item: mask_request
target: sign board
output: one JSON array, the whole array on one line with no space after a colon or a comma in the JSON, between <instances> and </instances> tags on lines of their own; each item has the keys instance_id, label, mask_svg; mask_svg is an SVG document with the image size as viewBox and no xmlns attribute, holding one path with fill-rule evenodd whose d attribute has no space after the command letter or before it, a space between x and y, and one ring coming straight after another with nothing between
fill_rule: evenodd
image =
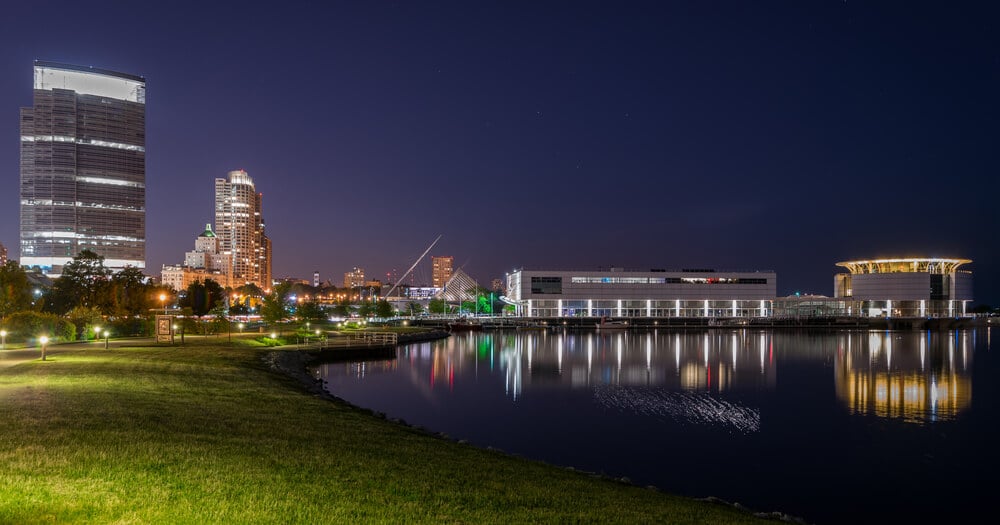
<instances>
[{"instance_id":1,"label":"sign board","mask_svg":"<svg viewBox=\"0 0 1000 525\"><path fill-rule=\"evenodd\" d=\"M173 343L174 341L173 322L174 316L168 315L156 315L155 322L156 342L160 343L162 342Z\"/></svg>"}]
</instances>

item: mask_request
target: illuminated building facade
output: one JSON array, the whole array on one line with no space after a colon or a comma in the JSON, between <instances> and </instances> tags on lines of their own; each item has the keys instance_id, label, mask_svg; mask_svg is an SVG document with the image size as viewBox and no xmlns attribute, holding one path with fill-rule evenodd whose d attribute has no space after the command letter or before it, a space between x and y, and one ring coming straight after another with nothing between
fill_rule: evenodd
<instances>
[{"instance_id":1,"label":"illuminated building facade","mask_svg":"<svg viewBox=\"0 0 1000 525\"><path fill-rule=\"evenodd\" d=\"M164 265L161 270L161 283L178 291L185 290L193 281L211 279L225 288L230 286L228 267L229 258L221 252L219 240L213 231L210 224L206 224L205 230L195 239L195 251L185 252L184 265Z\"/></svg>"},{"instance_id":2,"label":"illuminated building facade","mask_svg":"<svg viewBox=\"0 0 1000 525\"><path fill-rule=\"evenodd\" d=\"M770 271L750 272L724 272L706 269L690 270L630 270L613 268L600 271L569 271L517 270L507 275L507 300L515 305L516 315L534 317L767 317L771 314L771 302L776 294L776 274Z\"/></svg>"},{"instance_id":3,"label":"illuminated building facade","mask_svg":"<svg viewBox=\"0 0 1000 525\"><path fill-rule=\"evenodd\" d=\"M0 266L5 265L8 259L7 249L1 242L0 244Z\"/></svg>"},{"instance_id":4,"label":"illuminated building facade","mask_svg":"<svg viewBox=\"0 0 1000 525\"><path fill-rule=\"evenodd\" d=\"M351 289L365 286L365 272L363 268L355 267L351 271L344 274L344 287Z\"/></svg>"},{"instance_id":5,"label":"illuminated building facade","mask_svg":"<svg viewBox=\"0 0 1000 525\"><path fill-rule=\"evenodd\" d=\"M212 270L181 265L164 265L161 270L161 284L168 286L176 291L181 291L186 290L188 286L196 281L203 281L210 279L218 283L221 287L226 288L231 287L226 273L218 270Z\"/></svg>"},{"instance_id":6,"label":"illuminated building facade","mask_svg":"<svg viewBox=\"0 0 1000 525\"><path fill-rule=\"evenodd\" d=\"M432 286L436 288L442 288L452 278L453 270L454 257L450 256L432 256Z\"/></svg>"},{"instance_id":7,"label":"illuminated building facade","mask_svg":"<svg viewBox=\"0 0 1000 525\"><path fill-rule=\"evenodd\" d=\"M265 232L265 225L262 214L262 195L256 191L253 179L243 170L235 170L228 173L228 178L215 178L215 232L218 237L221 251L228 261L227 270L230 276L230 281L235 287L251 282L263 289L271 288L271 243Z\"/></svg>"},{"instance_id":8,"label":"illuminated building facade","mask_svg":"<svg viewBox=\"0 0 1000 525\"><path fill-rule=\"evenodd\" d=\"M839 273L834 276L835 297L861 301L862 310L859 315L871 317L955 317L968 315L968 306L972 299L972 272L958 270L960 266L973 262L967 259L921 258L888 258L839 262L837 266L846 268L849 273Z\"/></svg>"},{"instance_id":9,"label":"illuminated building facade","mask_svg":"<svg viewBox=\"0 0 1000 525\"><path fill-rule=\"evenodd\" d=\"M40 267L45 273L59 274L62 266L83 250L88 249L103 257L107 268L145 267L145 79L140 76L87 67L36 61L34 65L33 105L20 110L20 264Z\"/></svg>"}]
</instances>

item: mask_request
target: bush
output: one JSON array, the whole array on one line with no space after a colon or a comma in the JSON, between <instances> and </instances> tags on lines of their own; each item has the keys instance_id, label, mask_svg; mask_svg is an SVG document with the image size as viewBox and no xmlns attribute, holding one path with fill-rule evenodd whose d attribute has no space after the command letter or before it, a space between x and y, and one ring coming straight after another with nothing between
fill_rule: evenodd
<instances>
[{"instance_id":1,"label":"bush","mask_svg":"<svg viewBox=\"0 0 1000 525\"><path fill-rule=\"evenodd\" d=\"M125 317L115 319L111 321L111 335L117 337L140 336L145 336L152 335L153 331L153 322L150 318L138 317Z\"/></svg>"},{"instance_id":2,"label":"bush","mask_svg":"<svg viewBox=\"0 0 1000 525\"><path fill-rule=\"evenodd\" d=\"M32 340L42 335L47 335L54 341L73 341L76 337L76 328L74 324L56 315L31 311L24 311L12 314L6 318L5 328L8 332L8 340L12 342L26 342Z\"/></svg>"}]
</instances>

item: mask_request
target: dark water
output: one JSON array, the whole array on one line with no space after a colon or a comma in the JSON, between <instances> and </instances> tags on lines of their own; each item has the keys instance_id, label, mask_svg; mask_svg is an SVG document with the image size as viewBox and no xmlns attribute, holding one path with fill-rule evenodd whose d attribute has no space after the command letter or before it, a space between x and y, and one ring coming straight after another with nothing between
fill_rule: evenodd
<instances>
[{"instance_id":1,"label":"dark water","mask_svg":"<svg viewBox=\"0 0 1000 525\"><path fill-rule=\"evenodd\" d=\"M976 516L995 514L994 492L1000 464L996 381L1000 378L1000 363L990 346L990 329L950 332L805 332L731 331L689 332L492 332L457 334L445 340L403 347L395 360L321 365L314 372L328 382L328 391L353 403L449 436L552 463L629 479L634 483L694 497L714 496L761 511L782 511L812 523L969 522Z\"/></svg>"}]
</instances>

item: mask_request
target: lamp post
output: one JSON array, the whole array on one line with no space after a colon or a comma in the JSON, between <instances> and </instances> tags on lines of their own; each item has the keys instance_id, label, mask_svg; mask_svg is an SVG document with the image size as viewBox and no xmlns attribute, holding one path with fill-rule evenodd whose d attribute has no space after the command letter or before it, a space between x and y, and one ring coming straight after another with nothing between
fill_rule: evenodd
<instances>
[{"instance_id":1,"label":"lamp post","mask_svg":"<svg viewBox=\"0 0 1000 525\"><path fill-rule=\"evenodd\" d=\"M7 330L0 330L0 350L5 350L5 339L7 334Z\"/></svg>"},{"instance_id":2,"label":"lamp post","mask_svg":"<svg viewBox=\"0 0 1000 525\"><path fill-rule=\"evenodd\" d=\"M239 326L240 334L242 335L244 328L244 323L239 323L238 328Z\"/></svg>"},{"instance_id":3,"label":"lamp post","mask_svg":"<svg viewBox=\"0 0 1000 525\"><path fill-rule=\"evenodd\" d=\"M42 336L38 339L41 345L41 360L44 361L46 360L46 346L49 340L47 336Z\"/></svg>"},{"instance_id":4,"label":"lamp post","mask_svg":"<svg viewBox=\"0 0 1000 525\"><path fill-rule=\"evenodd\" d=\"M105 342L105 349L109 349L109 332L106 328L103 333L104 334Z\"/></svg>"},{"instance_id":5,"label":"lamp post","mask_svg":"<svg viewBox=\"0 0 1000 525\"><path fill-rule=\"evenodd\" d=\"M95 326L94 329L95 341L99 341L99 340L101 336L101 327L99 326Z\"/></svg>"},{"instance_id":6,"label":"lamp post","mask_svg":"<svg viewBox=\"0 0 1000 525\"><path fill-rule=\"evenodd\" d=\"M164 315L166 314L165 303L166 295L161 293L159 297L161 304L161 308L163 311Z\"/></svg>"}]
</instances>

